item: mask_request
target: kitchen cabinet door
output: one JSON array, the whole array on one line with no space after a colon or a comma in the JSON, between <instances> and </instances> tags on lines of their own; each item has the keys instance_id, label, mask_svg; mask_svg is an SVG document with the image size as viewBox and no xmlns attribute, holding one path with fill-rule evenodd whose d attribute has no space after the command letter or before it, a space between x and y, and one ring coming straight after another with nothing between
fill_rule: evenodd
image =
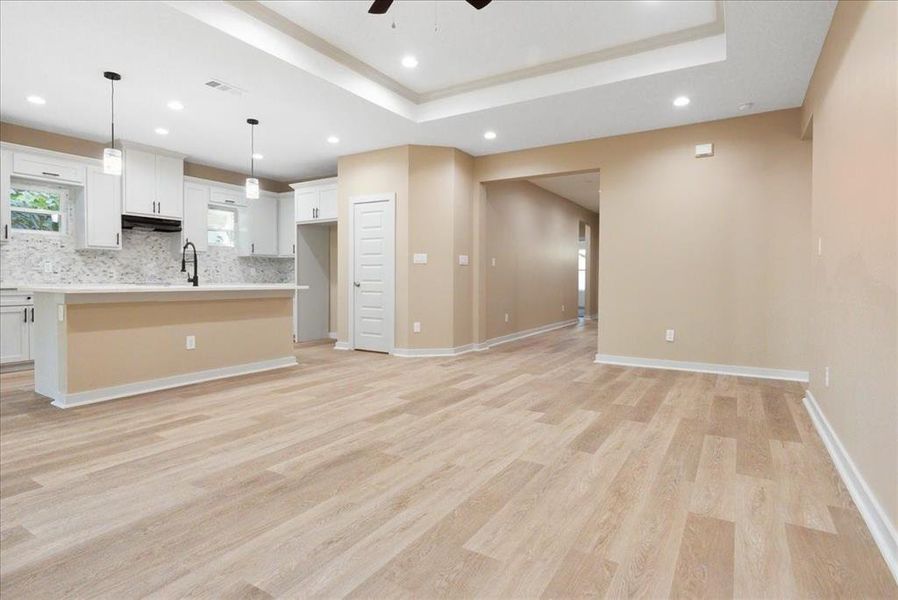
<instances>
[{"instance_id":1,"label":"kitchen cabinet door","mask_svg":"<svg viewBox=\"0 0 898 600\"><path fill-rule=\"evenodd\" d=\"M251 246L250 255L275 256L278 252L278 233L277 229L278 209L277 199L269 196L261 196L258 200L250 200L250 240Z\"/></svg>"},{"instance_id":2,"label":"kitchen cabinet door","mask_svg":"<svg viewBox=\"0 0 898 600\"><path fill-rule=\"evenodd\" d=\"M210 199L210 186L191 182L186 182L184 186L183 196L184 200L181 243L182 247L188 241L192 242L198 252L208 250L208 228L207 224L208 206Z\"/></svg>"},{"instance_id":3,"label":"kitchen cabinet door","mask_svg":"<svg viewBox=\"0 0 898 600\"><path fill-rule=\"evenodd\" d=\"M154 217L158 215L156 209L156 155L150 152L126 147L124 151L124 159L122 176L124 211L129 214Z\"/></svg>"},{"instance_id":4,"label":"kitchen cabinet door","mask_svg":"<svg viewBox=\"0 0 898 600\"><path fill-rule=\"evenodd\" d=\"M85 230L82 234L85 247L114 249L121 248L121 226L122 202L121 177L104 173L101 167L88 167L87 174L84 208L86 212L83 221Z\"/></svg>"},{"instance_id":5,"label":"kitchen cabinet door","mask_svg":"<svg viewBox=\"0 0 898 600\"><path fill-rule=\"evenodd\" d=\"M317 217L318 220L337 220L337 190L336 186L330 186L319 189L319 199Z\"/></svg>"},{"instance_id":6,"label":"kitchen cabinet door","mask_svg":"<svg viewBox=\"0 0 898 600\"><path fill-rule=\"evenodd\" d=\"M183 213L183 193L184 189L183 172L183 159L164 155L158 154L155 157L155 184L157 208L157 216L181 220Z\"/></svg>"},{"instance_id":7,"label":"kitchen cabinet door","mask_svg":"<svg viewBox=\"0 0 898 600\"><path fill-rule=\"evenodd\" d=\"M10 191L10 180L12 168L12 152L4 149L0 151L0 195L0 231L0 243L4 243L9 240L11 225L11 215L9 199Z\"/></svg>"},{"instance_id":8,"label":"kitchen cabinet door","mask_svg":"<svg viewBox=\"0 0 898 600\"><path fill-rule=\"evenodd\" d=\"M309 189L297 190L295 193L295 218L296 222L303 222L315 220L318 207L318 198L319 194L317 188L311 188Z\"/></svg>"},{"instance_id":9,"label":"kitchen cabinet door","mask_svg":"<svg viewBox=\"0 0 898 600\"><path fill-rule=\"evenodd\" d=\"M283 256L293 256L295 253L295 247L296 223L294 213L295 204L292 194L283 194L278 199L278 255Z\"/></svg>"},{"instance_id":10,"label":"kitchen cabinet door","mask_svg":"<svg viewBox=\"0 0 898 600\"><path fill-rule=\"evenodd\" d=\"M30 317L32 307L22 306L1 306L0 311L0 363L6 363L21 362L31 360L30 351L31 324Z\"/></svg>"}]
</instances>

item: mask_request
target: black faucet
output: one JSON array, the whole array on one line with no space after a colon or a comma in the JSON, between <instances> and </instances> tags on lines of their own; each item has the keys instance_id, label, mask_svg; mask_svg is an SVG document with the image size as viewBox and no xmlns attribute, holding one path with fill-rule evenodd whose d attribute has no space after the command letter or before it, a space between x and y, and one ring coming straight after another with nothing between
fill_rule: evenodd
<instances>
[{"instance_id":1,"label":"black faucet","mask_svg":"<svg viewBox=\"0 0 898 600\"><path fill-rule=\"evenodd\" d=\"M181 272L185 273L187 272L186 265L186 254L188 246L193 247L193 277L188 276L187 281L195 287L198 287L198 261L196 247L192 242L188 241L184 245L182 251Z\"/></svg>"}]
</instances>

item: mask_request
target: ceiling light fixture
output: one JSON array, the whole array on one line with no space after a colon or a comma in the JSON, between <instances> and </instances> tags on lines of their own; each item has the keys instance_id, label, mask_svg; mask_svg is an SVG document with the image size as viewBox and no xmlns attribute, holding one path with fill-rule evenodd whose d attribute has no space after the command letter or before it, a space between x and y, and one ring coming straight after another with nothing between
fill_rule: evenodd
<instances>
[{"instance_id":1,"label":"ceiling light fixture","mask_svg":"<svg viewBox=\"0 0 898 600\"><path fill-rule=\"evenodd\" d=\"M336 136L332 135L327 138L328 143L333 144L337 144L341 140Z\"/></svg>"},{"instance_id":2,"label":"ceiling light fixture","mask_svg":"<svg viewBox=\"0 0 898 600\"><path fill-rule=\"evenodd\" d=\"M161 135L168 135L169 131L168 129L161 127L156 127L154 130L156 134Z\"/></svg>"},{"instance_id":3,"label":"ceiling light fixture","mask_svg":"<svg viewBox=\"0 0 898 600\"><path fill-rule=\"evenodd\" d=\"M260 123L256 118L248 118L246 122L251 126L251 176L245 180L245 195L247 199L258 199L260 196L259 181L254 175L254 160L256 155L254 151L254 127Z\"/></svg>"},{"instance_id":4,"label":"ceiling light fixture","mask_svg":"<svg viewBox=\"0 0 898 600\"><path fill-rule=\"evenodd\" d=\"M483 135L484 138L488 140L492 140L496 139L497 135L494 131L490 130L491 131L486 131Z\"/></svg>"},{"instance_id":5,"label":"ceiling light fixture","mask_svg":"<svg viewBox=\"0 0 898 600\"><path fill-rule=\"evenodd\" d=\"M172 110L176 111L180 111L183 110L184 106L180 101L174 100L172 100L167 103L167 107Z\"/></svg>"},{"instance_id":6,"label":"ceiling light fixture","mask_svg":"<svg viewBox=\"0 0 898 600\"><path fill-rule=\"evenodd\" d=\"M110 81L111 89L111 138L110 147L104 148L103 155L103 170L105 174L118 175L122 175L122 152L114 147L114 142L115 138L114 131L114 82L121 80L121 75L107 70L103 75L106 79Z\"/></svg>"},{"instance_id":7,"label":"ceiling light fixture","mask_svg":"<svg viewBox=\"0 0 898 600\"><path fill-rule=\"evenodd\" d=\"M401 63L405 67L410 69L415 68L418 64L418 60L413 55L408 55L402 58Z\"/></svg>"},{"instance_id":8,"label":"ceiling light fixture","mask_svg":"<svg viewBox=\"0 0 898 600\"><path fill-rule=\"evenodd\" d=\"M691 101L689 97L685 96L679 96L673 100L673 105L676 107L684 107L690 104Z\"/></svg>"},{"instance_id":9,"label":"ceiling light fixture","mask_svg":"<svg viewBox=\"0 0 898 600\"><path fill-rule=\"evenodd\" d=\"M745 111L750 109L754 106L754 102L746 102L744 103L739 105L738 108L739 111Z\"/></svg>"},{"instance_id":10,"label":"ceiling light fixture","mask_svg":"<svg viewBox=\"0 0 898 600\"><path fill-rule=\"evenodd\" d=\"M25 99L30 103L38 105L45 105L46 101L43 97L35 95L30 95Z\"/></svg>"}]
</instances>

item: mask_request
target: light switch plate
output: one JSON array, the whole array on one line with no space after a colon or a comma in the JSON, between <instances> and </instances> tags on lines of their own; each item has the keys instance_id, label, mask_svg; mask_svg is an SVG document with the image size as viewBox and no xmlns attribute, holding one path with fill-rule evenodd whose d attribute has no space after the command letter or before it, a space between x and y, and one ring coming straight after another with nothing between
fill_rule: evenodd
<instances>
[{"instance_id":1,"label":"light switch plate","mask_svg":"<svg viewBox=\"0 0 898 600\"><path fill-rule=\"evenodd\" d=\"M714 150L713 143L708 143L704 144L699 144L695 146L695 158L710 157L714 155Z\"/></svg>"},{"instance_id":2,"label":"light switch plate","mask_svg":"<svg viewBox=\"0 0 898 600\"><path fill-rule=\"evenodd\" d=\"M194 350L196 347L196 341L195 336L191 335L190 336L186 336L186 339L185 346L187 350Z\"/></svg>"},{"instance_id":3,"label":"light switch plate","mask_svg":"<svg viewBox=\"0 0 898 600\"><path fill-rule=\"evenodd\" d=\"M421 331L421 323L417 321L413 322L413 332L416 333L420 333Z\"/></svg>"},{"instance_id":4,"label":"light switch plate","mask_svg":"<svg viewBox=\"0 0 898 600\"><path fill-rule=\"evenodd\" d=\"M428 259L428 255L425 253L415 253L413 256L413 264L427 264Z\"/></svg>"},{"instance_id":5,"label":"light switch plate","mask_svg":"<svg viewBox=\"0 0 898 600\"><path fill-rule=\"evenodd\" d=\"M673 329L667 329L666 331L665 340L668 342L673 342L675 338L675 330Z\"/></svg>"},{"instance_id":6,"label":"light switch plate","mask_svg":"<svg viewBox=\"0 0 898 600\"><path fill-rule=\"evenodd\" d=\"M469 264L469 259L468 255L459 255L458 260L458 264L464 266L470 265Z\"/></svg>"}]
</instances>

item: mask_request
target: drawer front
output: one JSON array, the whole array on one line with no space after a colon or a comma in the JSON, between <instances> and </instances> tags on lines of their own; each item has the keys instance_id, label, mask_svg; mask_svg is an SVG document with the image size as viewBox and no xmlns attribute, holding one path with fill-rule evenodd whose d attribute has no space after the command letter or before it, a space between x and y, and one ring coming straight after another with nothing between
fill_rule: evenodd
<instances>
[{"instance_id":1,"label":"drawer front","mask_svg":"<svg viewBox=\"0 0 898 600\"><path fill-rule=\"evenodd\" d=\"M33 303L33 298L31 294L23 292L4 292L0 294L0 306L31 306Z\"/></svg>"},{"instance_id":2,"label":"drawer front","mask_svg":"<svg viewBox=\"0 0 898 600\"><path fill-rule=\"evenodd\" d=\"M62 160L56 160L51 158L23 153L15 153L13 159L13 174L35 177L47 180L55 180L83 184L85 176L85 169L83 165Z\"/></svg>"}]
</instances>

